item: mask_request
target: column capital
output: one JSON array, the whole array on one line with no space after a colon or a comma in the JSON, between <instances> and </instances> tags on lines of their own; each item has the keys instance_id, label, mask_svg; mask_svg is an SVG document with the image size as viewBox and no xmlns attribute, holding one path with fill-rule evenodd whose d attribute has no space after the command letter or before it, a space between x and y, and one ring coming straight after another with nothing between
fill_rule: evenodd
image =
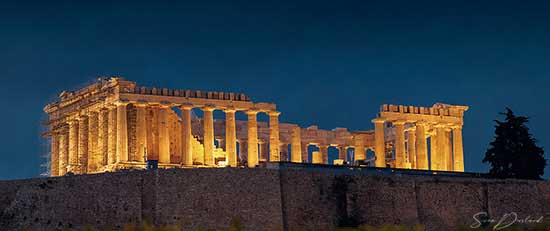
<instances>
[{"instance_id":1,"label":"column capital","mask_svg":"<svg viewBox=\"0 0 550 231\"><path fill-rule=\"evenodd\" d=\"M103 107L98 107L97 112L101 112L106 111L109 109L105 106L101 106Z\"/></svg>"},{"instance_id":2,"label":"column capital","mask_svg":"<svg viewBox=\"0 0 550 231\"><path fill-rule=\"evenodd\" d=\"M78 121L80 120L73 118L71 119L67 119L66 122L68 125L78 124Z\"/></svg>"},{"instance_id":3,"label":"column capital","mask_svg":"<svg viewBox=\"0 0 550 231\"><path fill-rule=\"evenodd\" d=\"M416 121L415 124L416 126L420 125L421 126L425 126L429 125L429 123L425 121L421 120L422 121Z\"/></svg>"},{"instance_id":4,"label":"column capital","mask_svg":"<svg viewBox=\"0 0 550 231\"><path fill-rule=\"evenodd\" d=\"M135 103L131 103L136 107L146 107L150 105L146 102L133 102Z\"/></svg>"},{"instance_id":5,"label":"column capital","mask_svg":"<svg viewBox=\"0 0 550 231\"><path fill-rule=\"evenodd\" d=\"M223 110L225 113L235 113L237 110L233 107L229 107Z\"/></svg>"},{"instance_id":6,"label":"column capital","mask_svg":"<svg viewBox=\"0 0 550 231\"><path fill-rule=\"evenodd\" d=\"M443 123L444 124L439 123L433 126L436 128L443 129L446 131L450 131L451 129L451 124L447 124Z\"/></svg>"},{"instance_id":7,"label":"column capital","mask_svg":"<svg viewBox=\"0 0 550 231\"><path fill-rule=\"evenodd\" d=\"M245 114L250 115L257 115L259 112L259 110L255 108L252 108L247 110L246 109Z\"/></svg>"},{"instance_id":8,"label":"column capital","mask_svg":"<svg viewBox=\"0 0 550 231\"><path fill-rule=\"evenodd\" d=\"M448 126L444 124L438 124L440 123L434 125L435 128L445 128Z\"/></svg>"},{"instance_id":9,"label":"column capital","mask_svg":"<svg viewBox=\"0 0 550 231\"><path fill-rule=\"evenodd\" d=\"M200 109L204 110L202 111L207 111L212 112L216 109L214 105L206 105Z\"/></svg>"},{"instance_id":10,"label":"column capital","mask_svg":"<svg viewBox=\"0 0 550 231\"><path fill-rule=\"evenodd\" d=\"M464 127L461 125L451 125L450 128L454 130L461 129Z\"/></svg>"},{"instance_id":11,"label":"column capital","mask_svg":"<svg viewBox=\"0 0 550 231\"><path fill-rule=\"evenodd\" d=\"M130 103L129 101L119 100L120 101L115 101L113 104L116 106L125 106L129 104Z\"/></svg>"},{"instance_id":12,"label":"column capital","mask_svg":"<svg viewBox=\"0 0 550 231\"><path fill-rule=\"evenodd\" d=\"M179 108L183 110L192 110L194 107L194 105L189 103L184 103L180 105L179 104Z\"/></svg>"},{"instance_id":13,"label":"column capital","mask_svg":"<svg viewBox=\"0 0 550 231\"><path fill-rule=\"evenodd\" d=\"M395 125L405 125L406 121L402 120L399 120L391 122Z\"/></svg>"},{"instance_id":14,"label":"column capital","mask_svg":"<svg viewBox=\"0 0 550 231\"><path fill-rule=\"evenodd\" d=\"M88 115L82 114L81 114L77 116L76 119L78 121L84 120L88 118Z\"/></svg>"},{"instance_id":15,"label":"column capital","mask_svg":"<svg viewBox=\"0 0 550 231\"><path fill-rule=\"evenodd\" d=\"M170 104L166 104L162 103L158 105L160 106L158 107L166 109L168 108L171 108L173 106Z\"/></svg>"},{"instance_id":16,"label":"column capital","mask_svg":"<svg viewBox=\"0 0 550 231\"><path fill-rule=\"evenodd\" d=\"M282 112L276 111L269 111L266 113L270 116L279 116L281 113Z\"/></svg>"},{"instance_id":17,"label":"column capital","mask_svg":"<svg viewBox=\"0 0 550 231\"><path fill-rule=\"evenodd\" d=\"M116 109L117 105L114 103L108 103L110 104L106 104L104 108L106 108L108 110L112 109Z\"/></svg>"},{"instance_id":18,"label":"column capital","mask_svg":"<svg viewBox=\"0 0 550 231\"><path fill-rule=\"evenodd\" d=\"M90 116L94 114L96 114L100 112L99 108L94 108L96 109L90 110L88 111L87 115Z\"/></svg>"},{"instance_id":19,"label":"column capital","mask_svg":"<svg viewBox=\"0 0 550 231\"><path fill-rule=\"evenodd\" d=\"M411 127L405 129L406 132L412 132L416 131L416 127L415 126L411 126Z\"/></svg>"},{"instance_id":20,"label":"column capital","mask_svg":"<svg viewBox=\"0 0 550 231\"><path fill-rule=\"evenodd\" d=\"M376 123L385 123L385 120L380 118L376 118L372 120L371 121L371 122Z\"/></svg>"}]
</instances>

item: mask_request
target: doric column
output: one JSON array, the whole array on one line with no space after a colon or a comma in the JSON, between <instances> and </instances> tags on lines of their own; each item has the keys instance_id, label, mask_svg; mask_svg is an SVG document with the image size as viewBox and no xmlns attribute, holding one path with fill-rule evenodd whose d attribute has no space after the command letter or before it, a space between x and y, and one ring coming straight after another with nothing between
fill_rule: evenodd
<instances>
[{"instance_id":1,"label":"doric column","mask_svg":"<svg viewBox=\"0 0 550 231\"><path fill-rule=\"evenodd\" d=\"M205 107L202 109L204 113L204 152L205 150L204 159L205 165L212 166L214 165L214 134L213 115L214 107Z\"/></svg>"},{"instance_id":2,"label":"doric column","mask_svg":"<svg viewBox=\"0 0 550 231\"><path fill-rule=\"evenodd\" d=\"M302 163L302 157L301 138L301 130L299 126L294 126L291 131L291 162L298 163Z\"/></svg>"},{"instance_id":3,"label":"doric column","mask_svg":"<svg viewBox=\"0 0 550 231\"><path fill-rule=\"evenodd\" d=\"M309 163L309 152L308 148L309 144L304 142L304 143L301 144L302 150L302 163Z\"/></svg>"},{"instance_id":4,"label":"doric column","mask_svg":"<svg viewBox=\"0 0 550 231\"><path fill-rule=\"evenodd\" d=\"M452 147L451 134L451 128L446 126L445 129L445 170L448 171L453 171L453 155L452 151L453 151Z\"/></svg>"},{"instance_id":5,"label":"doric column","mask_svg":"<svg viewBox=\"0 0 550 231\"><path fill-rule=\"evenodd\" d=\"M325 164L329 164L328 161L328 149L329 145L328 145L323 144L319 145L319 147L321 153L322 163Z\"/></svg>"},{"instance_id":6,"label":"doric column","mask_svg":"<svg viewBox=\"0 0 550 231\"><path fill-rule=\"evenodd\" d=\"M183 161L183 165L188 166L192 166L193 164L193 153L192 140L193 138L192 133L191 112L193 107L190 105L183 105L179 108L181 108L182 114L182 138L183 142L182 147L183 153L182 157Z\"/></svg>"},{"instance_id":7,"label":"doric column","mask_svg":"<svg viewBox=\"0 0 550 231\"><path fill-rule=\"evenodd\" d=\"M462 138L463 140L462 133L462 126L454 126L453 128L452 126L453 138L453 152L454 166L453 170L459 172L464 172L464 164L463 149L463 145Z\"/></svg>"},{"instance_id":8,"label":"doric column","mask_svg":"<svg viewBox=\"0 0 550 231\"><path fill-rule=\"evenodd\" d=\"M375 157L376 155L375 166L378 167L384 167L386 166L385 153L385 142L384 127L385 121L380 119L375 119L371 121L374 123L375 127Z\"/></svg>"},{"instance_id":9,"label":"doric column","mask_svg":"<svg viewBox=\"0 0 550 231\"><path fill-rule=\"evenodd\" d=\"M116 148L116 163L123 163L128 161L128 145L127 122L127 107L128 103L124 102L116 102L117 118L117 123L116 130L117 128L116 139L117 143Z\"/></svg>"},{"instance_id":10,"label":"doric column","mask_svg":"<svg viewBox=\"0 0 550 231\"><path fill-rule=\"evenodd\" d=\"M235 109L228 109L224 110L226 117L226 139L225 143L227 156L227 162L229 166L233 167L237 167L236 133Z\"/></svg>"},{"instance_id":11,"label":"doric column","mask_svg":"<svg viewBox=\"0 0 550 231\"><path fill-rule=\"evenodd\" d=\"M88 117L86 116L80 116L78 120L78 154L79 168L78 172L81 174L87 173L88 153Z\"/></svg>"},{"instance_id":12,"label":"doric column","mask_svg":"<svg viewBox=\"0 0 550 231\"><path fill-rule=\"evenodd\" d=\"M99 135L98 126L99 128L98 119L98 112L93 111L88 114L88 167L87 172L97 172L98 168L100 162L102 157L100 154L98 147L98 139Z\"/></svg>"},{"instance_id":13,"label":"doric column","mask_svg":"<svg viewBox=\"0 0 550 231\"><path fill-rule=\"evenodd\" d=\"M258 111L252 110L248 110L250 111L246 111L246 113L248 117L248 154L247 159L248 163L248 167L254 167L258 165L258 138L257 119L257 115Z\"/></svg>"},{"instance_id":14,"label":"doric column","mask_svg":"<svg viewBox=\"0 0 550 231\"><path fill-rule=\"evenodd\" d=\"M364 139L363 135L357 134L355 135L354 136L355 155L355 160L365 160L366 158L366 151Z\"/></svg>"},{"instance_id":15,"label":"doric column","mask_svg":"<svg viewBox=\"0 0 550 231\"><path fill-rule=\"evenodd\" d=\"M322 153L319 151L313 151L312 154L312 163L315 164L323 164L323 160Z\"/></svg>"},{"instance_id":16,"label":"doric column","mask_svg":"<svg viewBox=\"0 0 550 231\"><path fill-rule=\"evenodd\" d=\"M280 156L280 161L289 161L288 154L289 154L288 149L288 144L281 143L280 146L279 150L280 150L281 155Z\"/></svg>"},{"instance_id":17,"label":"doric column","mask_svg":"<svg viewBox=\"0 0 550 231\"><path fill-rule=\"evenodd\" d=\"M339 159L341 159L345 161L348 161L347 152L347 147L343 145L339 147Z\"/></svg>"},{"instance_id":18,"label":"doric column","mask_svg":"<svg viewBox=\"0 0 550 231\"><path fill-rule=\"evenodd\" d=\"M136 108L136 144L137 152L136 161L140 162L144 162L146 161L146 157L145 157L147 150L147 126L146 117L147 113L146 108L147 104L139 103L133 104Z\"/></svg>"},{"instance_id":19,"label":"doric column","mask_svg":"<svg viewBox=\"0 0 550 231\"><path fill-rule=\"evenodd\" d=\"M159 112L158 121L158 129L159 151L159 163L168 164L170 164L170 141L168 125L168 111L170 107L165 105L161 105L158 112Z\"/></svg>"},{"instance_id":20,"label":"doric column","mask_svg":"<svg viewBox=\"0 0 550 231\"><path fill-rule=\"evenodd\" d=\"M437 147L437 130L438 129L434 128L430 135L430 170L434 171L438 171L439 169L438 157L437 152L438 152Z\"/></svg>"},{"instance_id":21,"label":"doric column","mask_svg":"<svg viewBox=\"0 0 550 231\"><path fill-rule=\"evenodd\" d=\"M78 139L78 121L76 120L70 120L72 121L68 121L69 127L69 131L68 144L69 148L68 153L68 164L67 171L72 173L77 174L79 173L79 169L78 148L79 144Z\"/></svg>"},{"instance_id":22,"label":"doric column","mask_svg":"<svg viewBox=\"0 0 550 231\"><path fill-rule=\"evenodd\" d=\"M436 133L435 136L436 143L435 141L435 149L432 153L432 157L435 161L432 166L434 166L434 170L444 171L446 168L445 160L446 160L445 154L445 150L446 142L445 127L439 124L435 126Z\"/></svg>"},{"instance_id":23,"label":"doric column","mask_svg":"<svg viewBox=\"0 0 550 231\"><path fill-rule=\"evenodd\" d=\"M280 161L281 157L280 158L280 153L279 126L279 118L280 112L275 111L271 111L267 113L269 117L270 140L269 143L270 151L270 155L269 160L272 162L276 162Z\"/></svg>"},{"instance_id":24,"label":"doric column","mask_svg":"<svg viewBox=\"0 0 550 231\"><path fill-rule=\"evenodd\" d=\"M108 164L107 160L108 150L108 139L109 135L108 122L108 110L105 108L103 108L99 110L98 115L98 139L97 143L98 155L100 156L98 160L98 168L100 168Z\"/></svg>"},{"instance_id":25,"label":"doric column","mask_svg":"<svg viewBox=\"0 0 550 231\"><path fill-rule=\"evenodd\" d=\"M110 106L108 109L108 145L107 164L110 165L116 163L117 143L117 107L115 106Z\"/></svg>"},{"instance_id":26,"label":"doric column","mask_svg":"<svg viewBox=\"0 0 550 231\"><path fill-rule=\"evenodd\" d=\"M55 176L59 176L59 167L60 157L59 152L60 154L60 148L59 135L56 131L52 131L51 140L51 147L50 168L50 176L54 177Z\"/></svg>"},{"instance_id":27,"label":"doric column","mask_svg":"<svg viewBox=\"0 0 550 231\"><path fill-rule=\"evenodd\" d=\"M408 162L410 163L410 167L413 169L416 169L416 129L413 127L407 131L407 144Z\"/></svg>"},{"instance_id":28,"label":"doric column","mask_svg":"<svg viewBox=\"0 0 550 231\"><path fill-rule=\"evenodd\" d=\"M147 117L146 116L147 130L147 156L147 160L159 160L159 129L158 127L159 109L158 105L149 105L146 109Z\"/></svg>"},{"instance_id":29,"label":"doric column","mask_svg":"<svg viewBox=\"0 0 550 231\"><path fill-rule=\"evenodd\" d=\"M69 158L69 136L68 131L66 126L63 126L60 130L58 137L59 137L59 158L58 175L61 176L65 175L67 172L68 165L69 161L68 156Z\"/></svg>"},{"instance_id":30,"label":"doric column","mask_svg":"<svg viewBox=\"0 0 550 231\"><path fill-rule=\"evenodd\" d=\"M429 165L428 162L427 142L426 137L426 124L422 122L417 122L416 125L416 144L415 142L416 150L416 169L424 170L428 170Z\"/></svg>"},{"instance_id":31,"label":"doric column","mask_svg":"<svg viewBox=\"0 0 550 231\"><path fill-rule=\"evenodd\" d=\"M405 168L405 158L406 160L405 153L405 149L404 128L405 122L403 121L398 121L394 122L396 140L395 138L396 167L399 168Z\"/></svg>"}]
</instances>

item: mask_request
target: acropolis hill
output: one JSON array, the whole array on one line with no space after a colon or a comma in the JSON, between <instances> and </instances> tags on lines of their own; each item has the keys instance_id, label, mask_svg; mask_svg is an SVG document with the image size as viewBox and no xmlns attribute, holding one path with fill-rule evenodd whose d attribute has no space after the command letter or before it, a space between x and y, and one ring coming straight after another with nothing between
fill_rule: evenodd
<instances>
[{"instance_id":1,"label":"acropolis hill","mask_svg":"<svg viewBox=\"0 0 550 231\"><path fill-rule=\"evenodd\" d=\"M237 220L246 231L335 230L341 227L403 225L411 228L420 224L428 231L454 230L472 225L476 214L486 214L481 218L500 220L506 214L515 213L520 218L550 217L550 184L546 181L491 179L482 174L464 173L462 142L463 116L468 107L437 103L428 108L411 106L383 105L374 119L374 131L350 131L344 127L326 131L313 126L302 128L296 124L280 123L276 104L254 102L244 94L142 87L121 78L102 79L79 90L61 92L60 100L44 107L50 118L45 124L51 129L43 135L51 139L51 177L0 182L0 230L14 231L91 230L129 230L123 227L146 223L159 227L175 225L180 230L225 230ZM224 110L225 120L214 120L214 110ZM266 113L270 119L267 123L257 121L258 113ZM247 121L236 120L236 113L246 113ZM195 114L205 114L201 119Z\"/></svg>"},{"instance_id":2,"label":"acropolis hill","mask_svg":"<svg viewBox=\"0 0 550 231\"><path fill-rule=\"evenodd\" d=\"M45 135L51 138L51 176L62 176L69 172L76 174L85 174L126 169L144 169L148 160L157 160L160 168L246 166L252 168L261 163L287 161L306 164L310 159L313 164L367 163L371 166L411 169L450 171L464 172L462 136L463 116L468 107L438 103L429 108L397 105L383 105L377 117L372 119L375 129L368 131L350 131L344 127L331 130L322 130L315 126L303 128L296 124L279 123L279 113L275 104L253 102L247 95L240 93L213 92L147 87L143 87L121 78L105 78L79 90L61 92L59 101L47 105L44 109L51 119L44 124L51 128ZM329 148L337 148L339 158L330 163L328 158ZM225 120L214 120L213 115L214 110L225 111ZM266 113L269 117L269 123L257 122L258 113ZM237 121L234 114L239 111L246 113L248 121ZM195 108L203 110L204 118L197 118L191 111ZM316 146L319 151L310 151L310 145ZM369 158L368 151L375 153Z\"/></svg>"}]
</instances>

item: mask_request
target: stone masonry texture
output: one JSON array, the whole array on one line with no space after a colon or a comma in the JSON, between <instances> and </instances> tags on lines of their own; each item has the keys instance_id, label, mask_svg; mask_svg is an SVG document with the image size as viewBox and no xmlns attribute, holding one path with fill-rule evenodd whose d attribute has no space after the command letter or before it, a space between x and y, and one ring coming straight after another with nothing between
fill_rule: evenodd
<instances>
[{"instance_id":1,"label":"stone masonry texture","mask_svg":"<svg viewBox=\"0 0 550 231\"><path fill-rule=\"evenodd\" d=\"M66 228L82 230L88 227L119 230L126 224L137 224L146 221L155 225L179 225L184 230L209 229L218 230L228 227L232 220L239 219L245 230L334 230L339 226L365 224L378 226L395 224L412 226L416 224L425 225L427 230L450 230L472 224L474 213L487 212L491 218L499 219L505 213L516 212L521 217L550 217L550 183L545 181L502 180L443 176L418 176L390 173L378 170L312 167L284 168L282 164L274 168L239 169L235 168L168 169L144 171L132 171L10 181L0 181L0 230L62 230Z\"/></svg>"}]
</instances>

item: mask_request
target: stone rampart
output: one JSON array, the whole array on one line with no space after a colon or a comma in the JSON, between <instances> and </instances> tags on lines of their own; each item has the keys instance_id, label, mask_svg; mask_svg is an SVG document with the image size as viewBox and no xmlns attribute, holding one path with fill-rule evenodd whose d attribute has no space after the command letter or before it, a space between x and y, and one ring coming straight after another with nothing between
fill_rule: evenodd
<instances>
[{"instance_id":1,"label":"stone rampart","mask_svg":"<svg viewBox=\"0 0 550 231\"><path fill-rule=\"evenodd\" d=\"M522 218L550 217L550 182L544 181L501 180L465 177L408 175L397 171L373 169L349 169L341 167L321 167L297 165L274 164L267 168L245 169L232 168L216 169L180 169L122 172L0 182L0 227L4 230L19 230L24 227L33 230L60 230L64 228L81 229L87 227L119 229L127 224L134 224L146 221L156 225L181 225L185 230L226 228L234 220L239 220L246 230L333 230L338 226L363 224L374 225L400 224L410 226L421 224L426 226L427 230L451 230L474 223L473 215L485 211L492 219L498 219L507 213L515 212Z\"/></svg>"}]
</instances>

